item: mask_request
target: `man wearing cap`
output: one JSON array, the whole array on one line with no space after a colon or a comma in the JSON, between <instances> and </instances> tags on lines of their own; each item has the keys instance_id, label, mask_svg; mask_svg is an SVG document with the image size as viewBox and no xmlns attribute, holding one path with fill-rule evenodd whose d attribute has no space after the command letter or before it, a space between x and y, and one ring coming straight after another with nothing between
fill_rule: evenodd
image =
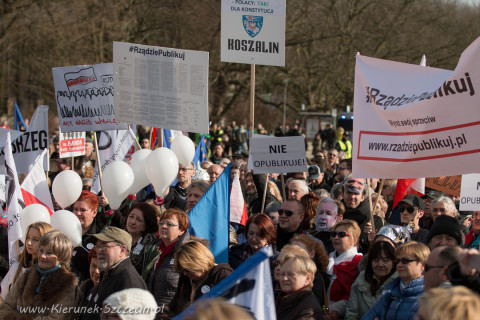
<instances>
[{"instance_id":1,"label":"man wearing cap","mask_svg":"<svg viewBox=\"0 0 480 320\"><path fill-rule=\"evenodd\" d=\"M446 215L442 215L437 218L432 227L428 233L426 239L426 243L431 250L439 246L445 245L456 246L463 246L464 241L465 237L462 232L460 227L456 219L452 217Z\"/></svg>"},{"instance_id":2,"label":"man wearing cap","mask_svg":"<svg viewBox=\"0 0 480 320\"><path fill-rule=\"evenodd\" d=\"M427 238L428 230L420 228L419 223L420 218L424 215L424 204L422 200L419 196L412 194L407 194L399 203L397 207L399 212L400 212L401 224L405 226L410 225L412 228L411 237L412 241L421 242L427 244Z\"/></svg>"},{"instance_id":3,"label":"man wearing cap","mask_svg":"<svg viewBox=\"0 0 480 320\"><path fill-rule=\"evenodd\" d=\"M132 238L129 233L124 230L114 227L105 227L100 233L91 235L96 239L95 248L98 260L98 267L100 270L100 283L92 289L91 293L87 298L87 307L93 312L88 312L83 315L82 319L101 319L97 310L102 307L104 300L113 293L130 288L138 288L147 290L146 284L133 265L129 257L131 248Z\"/></svg>"},{"instance_id":4,"label":"man wearing cap","mask_svg":"<svg viewBox=\"0 0 480 320\"><path fill-rule=\"evenodd\" d=\"M307 178L310 183L310 189L314 192L317 190L324 189L330 192L331 188L331 186L326 183L324 179L324 173L322 172L321 171L319 167L315 165L308 167L308 178Z\"/></svg>"}]
</instances>

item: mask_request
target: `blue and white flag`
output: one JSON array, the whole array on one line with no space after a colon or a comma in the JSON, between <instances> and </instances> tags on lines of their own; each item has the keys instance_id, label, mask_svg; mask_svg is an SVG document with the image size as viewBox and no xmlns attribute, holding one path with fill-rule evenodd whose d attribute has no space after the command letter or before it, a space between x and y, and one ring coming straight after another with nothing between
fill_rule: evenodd
<instances>
[{"instance_id":1,"label":"blue and white flag","mask_svg":"<svg viewBox=\"0 0 480 320\"><path fill-rule=\"evenodd\" d=\"M208 160L207 151L207 149L205 143L205 135L202 135L201 139L200 139L196 149L195 152L194 157L192 161L196 170L201 164L201 163Z\"/></svg>"},{"instance_id":2,"label":"blue and white flag","mask_svg":"<svg viewBox=\"0 0 480 320\"><path fill-rule=\"evenodd\" d=\"M22 114L20 110L16 101L14 103L15 108L14 113L14 130L16 130L24 132L27 130L27 126L24 119Z\"/></svg>"},{"instance_id":3,"label":"blue and white flag","mask_svg":"<svg viewBox=\"0 0 480 320\"><path fill-rule=\"evenodd\" d=\"M210 245L210 249L214 256L216 263L228 263L229 228L230 212L230 190L231 182L230 178L231 164L229 164L218 178L197 203L188 215L190 224L189 233L202 238L209 240Z\"/></svg>"},{"instance_id":4,"label":"blue and white flag","mask_svg":"<svg viewBox=\"0 0 480 320\"><path fill-rule=\"evenodd\" d=\"M260 250L236 269L231 275L224 279L199 299L190 307L173 319L181 319L194 311L198 302L204 299L222 297L228 302L244 308L253 315L255 319L276 320L276 313L269 259L273 254L272 247L267 247Z\"/></svg>"}]
</instances>

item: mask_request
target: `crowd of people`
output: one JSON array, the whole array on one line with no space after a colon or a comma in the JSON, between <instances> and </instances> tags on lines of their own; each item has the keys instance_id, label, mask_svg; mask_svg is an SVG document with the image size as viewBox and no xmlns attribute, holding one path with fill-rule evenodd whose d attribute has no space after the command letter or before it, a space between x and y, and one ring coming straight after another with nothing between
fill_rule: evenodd
<instances>
[{"instance_id":1,"label":"crowd of people","mask_svg":"<svg viewBox=\"0 0 480 320\"><path fill-rule=\"evenodd\" d=\"M79 219L82 229L82 244L75 247L67 237L45 222L28 225L18 263L2 270L0 318L5 319L155 319L168 319L178 315L262 248L271 247L274 254L269 260L277 319L472 319L480 313L480 252L480 212L459 212L456 198L434 190L427 190L425 195L408 194L397 204L393 204L397 180L387 179L381 185L378 180L352 177L351 143L347 132L327 127L315 137L307 172L288 173L285 178L275 174L258 174L248 169L248 141L245 128L232 123L224 129L214 124L208 138L209 159L200 164L179 165L176 185L171 187L163 199L158 199L151 187L144 188L134 198L126 199L119 209L111 211L107 197L91 193L90 167L94 166L93 146L88 146L89 154L78 158L73 165L53 154L51 158L59 167L49 176L53 180L58 171L74 169L83 177L84 189L76 202L69 208ZM188 214L231 162L231 180L238 174L248 213L246 225L234 224L230 226L229 263L216 263L207 240L188 234L190 223ZM219 319L253 319L248 312L217 299L201 303L190 318ZM302 135L301 125L294 124L287 135ZM151 148L148 138L140 137L142 147ZM261 135L266 133L261 125L256 128ZM286 135L279 127L274 134ZM132 315L131 308L142 311Z\"/></svg>"}]
</instances>

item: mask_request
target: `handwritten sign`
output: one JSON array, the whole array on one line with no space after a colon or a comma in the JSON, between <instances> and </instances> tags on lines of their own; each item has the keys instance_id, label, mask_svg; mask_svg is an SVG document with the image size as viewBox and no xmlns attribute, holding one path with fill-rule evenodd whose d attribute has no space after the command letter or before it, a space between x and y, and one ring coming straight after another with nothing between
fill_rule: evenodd
<instances>
[{"instance_id":1,"label":"handwritten sign","mask_svg":"<svg viewBox=\"0 0 480 320\"><path fill-rule=\"evenodd\" d=\"M461 183L460 206L460 211L476 211L480 210L480 174L467 174L462 176Z\"/></svg>"},{"instance_id":2,"label":"handwritten sign","mask_svg":"<svg viewBox=\"0 0 480 320\"><path fill-rule=\"evenodd\" d=\"M93 131L110 130L127 129L127 124L118 121L115 115L113 93L114 95L113 78L113 63L105 64L62 67L52 69L58 113L61 130L65 132Z\"/></svg>"},{"instance_id":3,"label":"handwritten sign","mask_svg":"<svg viewBox=\"0 0 480 320\"><path fill-rule=\"evenodd\" d=\"M299 172L303 172L307 171L307 165L305 149L305 141L302 136L288 137L274 137L259 135L253 135L252 140L252 146L250 156L248 162L248 169L252 169L256 173L278 173Z\"/></svg>"},{"instance_id":4,"label":"handwritten sign","mask_svg":"<svg viewBox=\"0 0 480 320\"><path fill-rule=\"evenodd\" d=\"M452 195L458 197L460 196L461 180L461 175L457 176L448 176L442 177L426 178L425 186L432 189L440 191L446 194Z\"/></svg>"},{"instance_id":5,"label":"handwritten sign","mask_svg":"<svg viewBox=\"0 0 480 320\"><path fill-rule=\"evenodd\" d=\"M72 157L81 156L85 154L85 132L60 132L59 138L60 152L60 158Z\"/></svg>"},{"instance_id":6,"label":"handwritten sign","mask_svg":"<svg viewBox=\"0 0 480 320\"><path fill-rule=\"evenodd\" d=\"M121 121L167 129L203 133L208 133L208 86L209 52L167 48L120 42L113 42L113 52L115 91L115 111Z\"/></svg>"}]
</instances>

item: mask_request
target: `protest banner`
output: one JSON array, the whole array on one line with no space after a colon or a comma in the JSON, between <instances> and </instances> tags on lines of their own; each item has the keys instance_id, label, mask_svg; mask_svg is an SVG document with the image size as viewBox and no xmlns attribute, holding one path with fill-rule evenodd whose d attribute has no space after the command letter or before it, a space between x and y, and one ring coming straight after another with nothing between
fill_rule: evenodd
<instances>
[{"instance_id":1,"label":"protest banner","mask_svg":"<svg viewBox=\"0 0 480 320\"><path fill-rule=\"evenodd\" d=\"M477 137L480 130L480 121L478 87L480 80L480 65L477 58L480 54L480 37L464 51L455 70L451 71L360 56L356 56L354 127L353 174L358 177L379 178L413 178L447 176L476 172L480 157L480 141Z\"/></svg>"},{"instance_id":2,"label":"protest banner","mask_svg":"<svg viewBox=\"0 0 480 320\"><path fill-rule=\"evenodd\" d=\"M60 158L73 157L85 155L85 142L86 132L62 132L60 128L59 136Z\"/></svg>"},{"instance_id":3,"label":"protest banner","mask_svg":"<svg viewBox=\"0 0 480 320\"><path fill-rule=\"evenodd\" d=\"M113 47L114 80L115 84L115 110L118 120L160 128L203 133L208 133L208 85L209 53L207 52L157 47L130 43L114 42Z\"/></svg>"},{"instance_id":4,"label":"protest banner","mask_svg":"<svg viewBox=\"0 0 480 320\"><path fill-rule=\"evenodd\" d=\"M450 176L436 177L426 178L425 185L426 187L451 195L458 197L460 196L461 186L461 182L462 176L458 175L459 176Z\"/></svg>"},{"instance_id":5,"label":"protest banner","mask_svg":"<svg viewBox=\"0 0 480 320\"><path fill-rule=\"evenodd\" d=\"M305 149L305 142L303 136L281 137L273 137L254 134L251 143L251 150L248 165L248 169L253 169L255 174L264 173L277 173L300 172L307 172L307 165Z\"/></svg>"},{"instance_id":6,"label":"protest banner","mask_svg":"<svg viewBox=\"0 0 480 320\"><path fill-rule=\"evenodd\" d=\"M20 135L17 135L18 131L14 131L11 135L11 147L13 156L16 166L16 170L18 174L22 174L30 172L38 156L42 154L43 150L49 148L48 129L48 106L38 106L36 109L34 114L31 119L28 129L24 132L20 132ZM49 169L48 157L45 157L43 164L44 171L48 171ZM5 165L4 161L0 161L0 171ZM0 153L0 154L0 155L4 155L4 147ZM12 138L16 136L16 140Z\"/></svg>"},{"instance_id":7,"label":"protest banner","mask_svg":"<svg viewBox=\"0 0 480 320\"><path fill-rule=\"evenodd\" d=\"M72 132L110 130L127 129L127 124L118 121L118 117L115 116L115 111L113 103L113 96L114 92L113 83L113 63L107 63L105 64L73 66L53 68L52 70L60 127L63 132Z\"/></svg>"},{"instance_id":8,"label":"protest banner","mask_svg":"<svg viewBox=\"0 0 480 320\"><path fill-rule=\"evenodd\" d=\"M285 32L286 0L254 1L222 0L221 27L221 61L227 62L280 66L285 66Z\"/></svg>"},{"instance_id":9,"label":"protest banner","mask_svg":"<svg viewBox=\"0 0 480 320\"><path fill-rule=\"evenodd\" d=\"M92 182L91 192L98 194L101 189L99 167L102 171L110 163L119 160L129 162L131 155L135 152L136 136L130 128L129 130L121 130L101 131L99 134L99 155L101 164L97 160Z\"/></svg>"},{"instance_id":10,"label":"protest banner","mask_svg":"<svg viewBox=\"0 0 480 320\"><path fill-rule=\"evenodd\" d=\"M461 180L460 202L459 211L480 211L480 174L470 174L462 175Z\"/></svg>"}]
</instances>

